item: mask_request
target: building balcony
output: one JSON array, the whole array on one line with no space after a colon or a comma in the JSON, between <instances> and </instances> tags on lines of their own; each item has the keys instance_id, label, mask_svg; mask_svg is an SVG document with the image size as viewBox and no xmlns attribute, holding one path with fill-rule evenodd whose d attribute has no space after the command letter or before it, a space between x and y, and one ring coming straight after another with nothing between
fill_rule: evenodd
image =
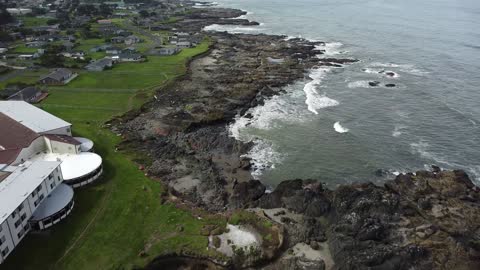
<instances>
[{"instance_id":1,"label":"building balcony","mask_svg":"<svg viewBox=\"0 0 480 270\"><path fill-rule=\"evenodd\" d=\"M39 206L35 211L32 216L29 222L32 229L35 230L44 230L56 224L67 217L73 209L74 205L73 188L65 184L60 184L55 188Z\"/></svg>"},{"instance_id":2,"label":"building balcony","mask_svg":"<svg viewBox=\"0 0 480 270\"><path fill-rule=\"evenodd\" d=\"M74 137L74 139L81 143L80 147L80 151L85 152L93 152L94 143L90 139L81 137Z\"/></svg>"}]
</instances>

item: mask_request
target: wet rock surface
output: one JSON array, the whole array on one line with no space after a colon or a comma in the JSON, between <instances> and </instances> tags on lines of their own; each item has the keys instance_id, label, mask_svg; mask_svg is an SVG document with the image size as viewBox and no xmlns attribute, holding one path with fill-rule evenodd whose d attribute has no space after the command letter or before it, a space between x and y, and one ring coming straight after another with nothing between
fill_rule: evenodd
<instances>
[{"instance_id":1,"label":"wet rock surface","mask_svg":"<svg viewBox=\"0 0 480 270\"><path fill-rule=\"evenodd\" d=\"M316 180L296 180L284 181L271 193L265 193L265 186L251 177L249 160L242 157L252 146L234 140L228 133L227 126L237 114L243 115L247 109L261 104L265 98L281 93L282 87L305 77L307 69L320 65L339 66L350 63L350 59L319 59L314 56L322 52L313 48L322 42L314 43L301 39L286 40L282 36L209 33L214 43L208 53L193 60L186 75L173 84L158 91L155 100L145 105L140 111L131 113L112 122L112 129L123 136L125 143L147 154L153 161L146 172L167 184L171 193L212 211L240 208L255 208L283 227L285 234L281 255L275 260L262 264L265 269L480 269L480 192L463 171L446 172L435 166L433 172L424 171L400 176L380 187L370 183L344 185L335 190L328 190ZM200 9L172 26L181 31L198 31L207 25L226 23L225 19L244 15L243 11L222 9ZM255 24L241 19L236 19L228 22L242 25ZM186 262L172 259L171 264L175 267ZM198 269L214 269L216 265L208 265ZM381 82L373 82L375 87Z\"/></svg>"},{"instance_id":2,"label":"wet rock surface","mask_svg":"<svg viewBox=\"0 0 480 270\"><path fill-rule=\"evenodd\" d=\"M318 51L314 50L316 44L302 39L286 40L282 36L210 33L214 43L207 54L191 61L187 75L169 87L162 89L155 95L155 99L135 115L117 119L114 123L114 131L121 134L132 145L138 149L148 153L154 161L148 169L148 173L159 178L169 186L172 193L182 196L208 209L217 211L227 208L238 208L259 197L265 187L256 188L250 173L250 161L242 156L251 148L251 144L239 142L230 136L227 126L237 115L243 115L249 108L262 104L264 99L280 93L283 87L305 77L306 71L318 63ZM350 63L345 59L338 59L338 63ZM283 59L274 63L268 59Z\"/></svg>"}]
</instances>

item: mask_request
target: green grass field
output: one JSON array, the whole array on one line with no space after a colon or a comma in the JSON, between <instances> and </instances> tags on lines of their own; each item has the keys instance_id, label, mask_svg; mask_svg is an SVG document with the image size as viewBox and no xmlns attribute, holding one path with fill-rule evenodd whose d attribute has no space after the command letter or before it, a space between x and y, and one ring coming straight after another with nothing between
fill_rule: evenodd
<instances>
[{"instance_id":1,"label":"green grass field","mask_svg":"<svg viewBox=\"0 0 480 270\"><path fill-rule=\"evenodd\" d=\"M17 18L23 21L24 27L30 27L43 26L47 25L47 20L48 22L49 18L44 18L25 16L21 16Z\"/></svg>"},{"instance_id":2,"label":"green grass field","mask_svg":"<svg viewBox=\"0 0 480 270\"><path fill-rule=\"evenodd\" d=\"M183 250L200 254L211 252L206 250L208 239L202 235L202 228L206 225L226 226L223 218L204 215L200 220L187 210L181 210L170 204L161 202L161 195L164 190L161 184L148 178L131 159L135 157L130 153L116 151L116 146L122 139L103 127L103 123L115 115L121 114L142 104L148 95L153 94L154 87L166 82L168 78L184 74L187 59L208 49L208 41L198 47L186 50L177 56L150 59L147 63L122 64L108 72L82 74L67 86L50 89L50 96L38 106L72 123L74 134L92 139L95 143L96 152L103 156L104 176L94 184L75 190L75 209L68 218L49 231L36 234L31 232L1 267L1 269L59 269L63 270L76 269L129 269L143 266L158 255ZM146 248L146 254L138 255ZM180 224L184 230L178 230ZM140 91L142 97L137 99Z\"/></svg>"}]
</instances>

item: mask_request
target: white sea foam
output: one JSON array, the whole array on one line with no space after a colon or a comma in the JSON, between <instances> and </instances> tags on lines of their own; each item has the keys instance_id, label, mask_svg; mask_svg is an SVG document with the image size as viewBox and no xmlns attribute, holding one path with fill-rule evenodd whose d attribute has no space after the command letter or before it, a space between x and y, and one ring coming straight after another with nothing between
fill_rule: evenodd
<instances>
[{"instance_id":1,"label":"white sea foam","mask_svg":"<svg viewBox=\"0 0 480 270\"><path fill-rule=\"evenodd\" d=\"M361 81L356 81L348 83L348 88L371 88L370 84L369 86L369 81L363 80L359 80Z\"/></svg>"},{"instance_id":2,"label":"white sea foam","mask_svg":"<svg viewBox=\"0 0 480 270\"><path fill-rule=\"evenodd\" d=\"M349 129L344 127L339 123L341 122L335 122L333 126L336 132L341 133L345 133L349 132Z\"/></svg>"},{"instance_id":3,"label":"white sea foam","mask_svg":"<svg viewBox=\"0 0 480 270\"><path fill-rule=\"evenodd\" d=\"M243 26L231 25L225 25L213 24L207 26L203 28L203 31L210 31L225 32L225 31L233 34L240 33L258 33L264 31L265 29L258 27Z\"/></svg>"},{"instance_id":4,"label":"white sea foam","mask_svg":"<svg viewBox=\"0 0 480 270\"><path fill-rule=\"evenodd\" d=\"M320 95L317 91L317 87L321 84L322 80L326 74L330 70L326 68L318 68L313 70L308 76L313 80L304 85L304 89L303 89L306 95L306 99L305 102L308 106L308 110L315 114L318 114L318 110L323 108L335 106L339 105L339 102L324 95Z\"/></svg>"},{"instance_id":5,"label":"white sea foam","mask_svg":"<svg viewBox=\"0 0 480 270\"><path fill-rule=\"evenodd\" d=\"M398 73L390 70L381 69L377 68L363 68L365 69L361 69L366 73L371 74L376 74L380 76L386 76L390 78L399 78L400 76ZM393 76L387 75L388 74L392 74L393 72Z\"/></svg>"},{"instance_id":6,"label":"white sea foam","mask_svg":"<svg viewBox=\"0 0 480 270\"><path fill-rule=\"evenodd\" d=\"M413 65L411 64L402 64L386 63L374 62L370 64L369 63L369 67L373 67L373 68L377 67L386 68L394 68L405 73L408 73L413 75L422 76L428 74L428 72L420 70Z\"/></svg>"},{"instance_id":7,"label":"white sea foam","mask_svg":"<svg viewBox=\"0 0 480 270\"><path fill-rule=\"evenodd\" d=\"M398 137L402 135L403 134L403 130L406 129L406 126L402 125L395 125L394 129L392 133L393 138L394 137Z\"/></svg>"},{"instance_id":8,"label":"white sea foam","mask_svg":"<svg viewBox=\"0 0 480 270\"><path fill-rule=\"evenodd\" d=\"M257 179L262 175L264 171L274 168L276 163L277 164L281 163L284 158L279 152L274 149L274 145L270 142L266 140L258 139L253 140L254 145L250 151L244 156L250 158L253 164L251 173L254 178Z\"/></svg>"},{"instance_id":9,"label":"white sea foam","mask_svg":"<svg viewBox=\"0 0 480 270\"><path fill-rule=\"evenodd\" d=\"M454 167L458 167L458 164L454 164L449 162L446 158L432 152L431 149L430 145L426 142L422 140L416 143L411 143L410 146L414 153L418 153L420 156L424 158L432 161L439 164L440 165L444 165L448 166L452 168ZM431 166L429 165L425 165L429 168Z\"/></svg>"}]
</instances>

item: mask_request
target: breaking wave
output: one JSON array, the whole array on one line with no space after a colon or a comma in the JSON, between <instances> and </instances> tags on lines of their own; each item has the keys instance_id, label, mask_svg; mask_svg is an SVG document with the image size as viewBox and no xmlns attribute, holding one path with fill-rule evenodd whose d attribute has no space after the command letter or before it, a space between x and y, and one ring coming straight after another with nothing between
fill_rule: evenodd
<instances>
[{"instance_id":1,"label":"breaking wave","mask_svg":"<svg viewBox=\"0 0 480 270\"><path fill-rule=\"evenodd\" d=\"M305 103L307 104L308 110L315 114L318 114L318 110L323 108L335 106L339 105L339 102L324 95L320 95L317 91L316 88L321 84L322 80L326 74L330 70L326 68L319 68L311 71L309 77L313 80L304 85L304 90L306 97Z\"/></svg>"},{"instance_id":2,"label":"breaking wave","mask_svg":"<svg viewBox=\"0 0 480 270\"><path fill-rule=\"evenodd\" d=\"M258 27L245 26L231 25L225 25L214 24L206 26L202 30L204 31L209 31L226 32L234 34L243 33L259 33L265 30L265 29Z\"/></svg>"},{"instance_id":3,"label":"breaking wave","mask_svg":"<svg viewBox=\"0 0 480 270\"><path fill-rule=\"evenodd\" d=\"M251 173L254 179L259 179L265 170L274 169L276 164L282 163L283 157L279 152L274 150L274 147L272 143L266 140L260 139L253 140L254 145L250 151L244 156L250 158L252 162L252 169Z\"/></svg>"},{"instance_id":4,"label":"breaking wave","mask_svg":"<svg viewBox=\"0 0 480 270\"><path fill-rule=\"evenodd\" d=\"M341 133L345 133L349 132L349 129L344 127L339 123L341 122L335 122L333 126L336 132Z\"/></svg>"},{"instance_id":5,"label":"breaking wave","mask_svg":"<svg viewBox=\"0 0 480 270\"><path fill-rule=\"evenodd\" d=\"M411 74L412 75L422 76L427 74L430 72L423 71L415 67L414 65L410 64L402 64L386 63L374 62L367 65L371 68L392 68L397 69L402 72Z\"/></svg>"}]
</instances>

